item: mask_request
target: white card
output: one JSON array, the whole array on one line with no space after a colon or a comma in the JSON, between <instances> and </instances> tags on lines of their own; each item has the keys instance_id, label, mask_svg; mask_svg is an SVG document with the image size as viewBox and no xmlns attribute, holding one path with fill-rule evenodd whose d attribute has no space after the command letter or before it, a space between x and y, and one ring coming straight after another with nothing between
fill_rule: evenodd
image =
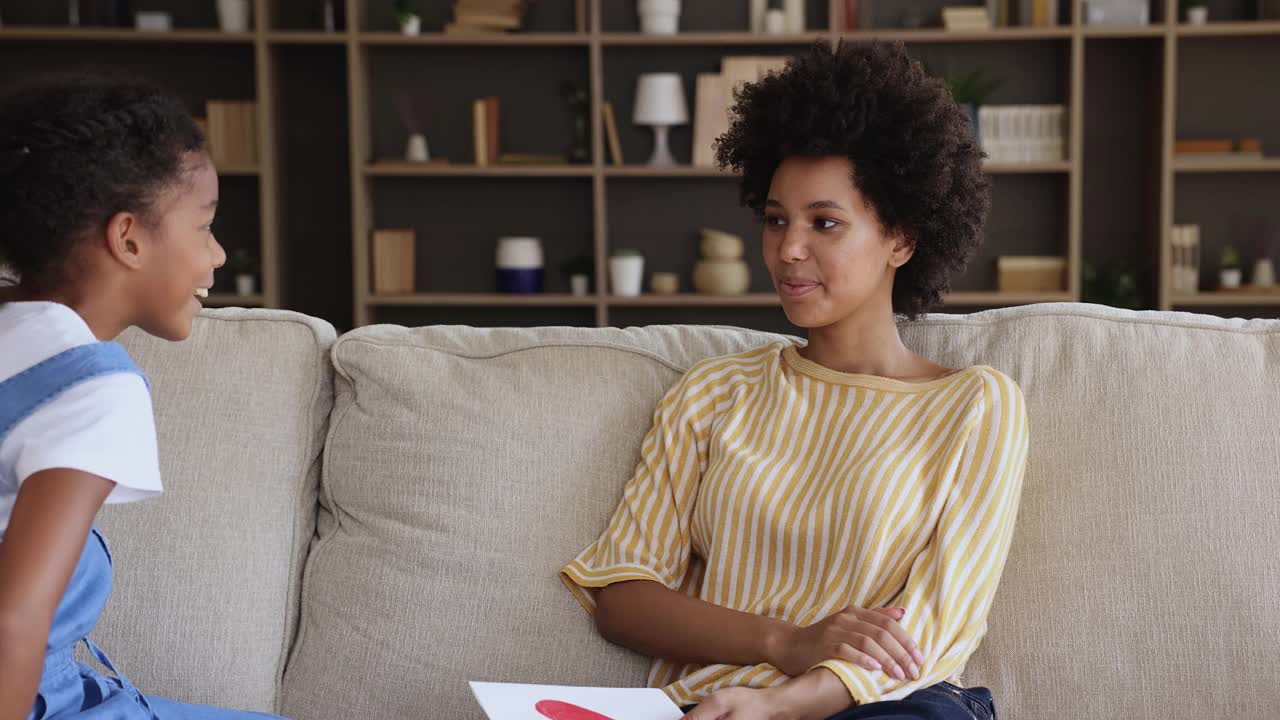
<instances>
[{"instance_id":1,"label":"white card","mask_svg":"<svg viewBox=\"0 0 1280 720\"><path fill-rule=\"evenodd\" d=\"M470 686L480 705L490 720L679 720L684 714L660 689L578 687L499 683L471 682Z\"/></svg>"}]
</instances>

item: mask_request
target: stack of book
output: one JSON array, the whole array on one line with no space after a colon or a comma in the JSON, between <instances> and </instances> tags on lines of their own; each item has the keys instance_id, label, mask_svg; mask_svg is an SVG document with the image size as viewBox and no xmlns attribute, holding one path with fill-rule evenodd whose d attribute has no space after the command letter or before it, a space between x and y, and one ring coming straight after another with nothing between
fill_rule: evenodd
<instances>
[{"instance_id":1,"label":"stack of book","mask_svg":"<svg viewBox=\"0 0 1280 720\"><path fill-rule=\"evenodd\" d=\"M1059 0L986 0L985 8L992 27L1051 27L1059 24Z\"/></svg>"},{"instance_id":2,"label":"stack of book","mask_svg":"<svg viewBox=\"0 0 1280 720\"><path fill-rule=\"evenodd\" d=\"M1211 164L1222 161L1256 160L1260 161L1264 158L1260 139L1255 138L1217 139L1176 140L1174 150L1178 163L1183 165L1200 163Z\"/></svg>"},{"instance_id":3,"label":"stack of book","mask_svg":"<svg viewBox=\"0 0 1280 720\"><path fill-rule=\"evenodd\" d=\"M992 18L988 7L967 6L945 7L942 12L944 28L949 31L980 31L992 29Z\"/></svg>"},{"instance_id":4,"label":"stack of book","mask_svg":"<svg viewBox=\"0 0 1280 720\"><path fill-rule=\"evenodd\" d=\"M988 156L987 161L997 163L1034 163L1063 161L1066 156L1066 105L1010 105L1006 106L981 106L978 111L979 143Z\"/></svg>"},{"instance_id":5,"label":"stack of book","mask_svg":"<svg viewBox=\"0 0 1280 720\"><path fill-rule=\"evenodd\" d=\"M770 73L785 69L787 57L732 56L721 58L721 73L700 73L696 77L694 131L692 165L710 167L715 165L714 141L728 130L730 118L729 114L734 102L734 93L745 84L758 81Z\"/></svg>"},{"instance_id":6,"label":"stack of book","mask_svg":"<svg viewBox=\"0 0 1280 720\"><path fill-rule=\"evenodd\" d=\"M454 7L454 21L445 26L444 31L448 34L496 34L520 29L523 25L527 8L526 0L456 0Z\"/></svg>"},{"instance_id":7,"label":"stack of book","mask_svg":"<svg viewBox=\"0 0 1280 720\"><path fill-rule=\"evenodd\" d=\"M1180 294L1193 294L1199 292L1201 259L1200 229L1198 225L1173 225L1171 233L1172 262L1171 287L1173 292Z\"/></svg>"},{"instance_id":8,"label":"stack of book","mask_svg":"<svg viewBox=\"0 0 1280 720\"><path fill-rule=\"evenodd\" d=\"M201 123L210 155L216 165L245 167L255 165L258 159L257 124L257 112L256 101L223 101L209 100L206 106L206 119Z\"/></svg>"}]
</instances>

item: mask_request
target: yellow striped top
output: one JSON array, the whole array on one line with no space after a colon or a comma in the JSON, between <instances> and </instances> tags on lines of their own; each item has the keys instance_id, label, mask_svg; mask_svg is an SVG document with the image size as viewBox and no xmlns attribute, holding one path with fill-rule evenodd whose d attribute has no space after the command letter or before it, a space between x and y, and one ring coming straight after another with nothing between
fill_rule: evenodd
<instances>
[{"instance_id":1,"label":"yellow striped top","mask_svg":"<svg viewBox=\"0 0 1280 720\"><path fill-rule=\"evenodd\" d=\"M594 612L594 589L626 580L651 580L711 603L808 626L847 606L906 608L904 625L926 658L918 679L902 681L836 658L818 664L836 673L857 703L899 699L922 687L957 678L986 631L986 618L1010 545L1026 462L1028 427L1021 390L1009 377L987 366L973 366L932 382L912 383L833 371L804 358L793 343L781 342L755 350L704 361L693 367L662 399L642 445L640 461L605 532L561 571L562 579L589 612ZM718 689L733 686L768 687L789 679L774 666L684 665L658 659L648 679L680 705L696 703Z\"/></svg>"}]
</instances>

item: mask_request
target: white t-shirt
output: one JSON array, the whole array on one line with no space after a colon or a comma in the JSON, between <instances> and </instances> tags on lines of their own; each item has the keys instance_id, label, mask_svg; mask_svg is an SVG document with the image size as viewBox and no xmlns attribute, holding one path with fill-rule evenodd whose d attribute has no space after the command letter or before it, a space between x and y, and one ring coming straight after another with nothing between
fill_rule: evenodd
<instances>
[{"instance_id":1,"label":"white t-shirt","mask_svg":"<svg viewBox=\"0 0 1280 720\"><path fill-rule=\"evenodd\" d=\"M106 500L110 503L130 502L160 494L161 488L156 433L150 395L142 378L133 372L100 376L70 388L15 425L0 443L0 532L5 531L21 483L37 472L53 468L69 468L93 474L117 483ZM87 323L69 307L53 303L0 303L0 382L68 349L97 341Z\"/></svg>"}]
</instances>

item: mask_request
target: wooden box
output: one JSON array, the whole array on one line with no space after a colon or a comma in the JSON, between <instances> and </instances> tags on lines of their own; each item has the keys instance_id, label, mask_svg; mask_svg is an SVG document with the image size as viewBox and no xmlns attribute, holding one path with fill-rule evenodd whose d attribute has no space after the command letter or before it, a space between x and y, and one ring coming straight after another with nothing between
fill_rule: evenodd
<instances>
[{"instance_id":1,"label":"wooden box","mask_svg":"<svg viewBox=\"0 0 1280 720\"><path fill-rule=\"evenodd\" d=\"M1003 256L997 259L998 290L1002 292L1059 292L1066 290L1066 258L1052 256Z\"/></svg>"},{"instance_id":2,"label":"wooden box","mask_svg":"<svg viewBox=\"0 0 1280 720\"><path fill-rule=\"evenodd\" d=\"M412 294L415 290L415 258L416 232L412 229L381 229L373 231L373 291L375 295Z\"/></svg>"}]
</instances>

